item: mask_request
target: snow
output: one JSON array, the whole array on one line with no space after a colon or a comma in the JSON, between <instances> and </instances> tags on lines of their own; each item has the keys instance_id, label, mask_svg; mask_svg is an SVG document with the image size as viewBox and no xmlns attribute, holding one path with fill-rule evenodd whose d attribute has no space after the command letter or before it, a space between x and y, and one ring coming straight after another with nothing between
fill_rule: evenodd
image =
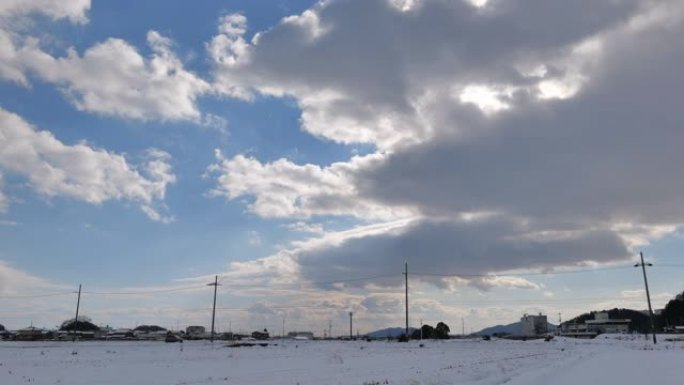
<instances>
[{"instance_id":1,"label":"snow","mask_svg":"<svg viewBox=\"0 0 684 385\"><path fill-rule=\"evenodd\" d=\"M535 385L618 384L622 385L652 383L661 385L682 384L682 377L676 371L684 358L684 342L661 341L655 346L642 336L619 336L615 335L589 340L557 338L552 341L464 340L432 341L402 343L378 341L271 341L269 346L229 348L224 342L190 341L180 344L147 341L41 342L0 342L0 385L25 384L106 385L113 384L176 385L187 384L259 384L298 385L349 384L355 385L378 384L405 385L492 384Z\"/></svg>"}]
</instances>

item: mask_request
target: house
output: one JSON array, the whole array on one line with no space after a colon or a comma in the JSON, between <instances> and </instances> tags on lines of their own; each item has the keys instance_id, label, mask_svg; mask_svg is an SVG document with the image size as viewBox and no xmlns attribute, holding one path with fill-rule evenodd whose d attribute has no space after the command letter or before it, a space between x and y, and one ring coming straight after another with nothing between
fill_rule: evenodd
<instances>
[{"instance_id":1,"label":"house","mask_svg":"<svg viewBox=\"0 0 684 385\"><path fill-rule=\"evenodd\" d=\"M610 319L608 312L596 312L594 320L585 321L587 331L599 334L602 333L615 333L620 334L629 332L630 319Z\"/></svg>"},{"instance_id":2,"label":"house","mask_svg":"<svg viewBox=\"0 0 684 385\"><path fill-rule=\"evenodd\" d=\"M593 320L587 320L583 323L563 323L561 326L561 335L564 336L582 338L592 338L602 333L628 333L631 322L631 319L611 319L608 312L596 312Z\"/></svg>"},{"instance_id":3,"label":"house","mask_svg":"<svg viewBox=\"0 0 684 385\"><path fill-rule=\"evenodd\" d=\"M136 327L133 331L134 334L137 339L146 340L164 340L166 337L167 331L165 328L155 325L141 325Z\"/></svg>"},{"instance_id":4,"label":"house","mask_svg":"<svg viewBox=\"0 0 684 385\"><path fill-rule=\"evenodd\" d=\"M134 339L134 334L132 330L131 329L123 328L119 328L121 329L116 329L112 330L107 333L106 338L108 340L117 340Z\"/></svg>"},{"instance_id":5,"label":"house","mask_svg":"<svg viewBox=\"0 0 684 385\"><path fill-rule=\"evenodd\" d=\"M186 329L186 339L198 339L205 338L207 335L206 330L204 326L198 326L194 325L196 326L188 326Z\"/></svg>"},{"instance_id":6,"label":"house","mask_svg":"<svg viewBox=\"0 0 684 385\"><path fill-rule=\"evenodd\" d=\"M265 330L264 328L263 332L259 331L255 331L250 335L256 340L268 340L270 336L269 337L269 333L266 328Z\"/></svg>"},{"instance_id":7,"label":"house","mask_svg":"<svg viewBox=\"0 0 684 385\"><path fill-rule=\"evenodd\" d=\"M51 333L50 333L44 329L35 327L34 326L30 326L25 328L21 329L16 332L16 340L25 341L34 341L46 339L51 337Z\"/></svg>"},{"instance_id":8,"label":"house","mask_svg":"<svg viewBox=\"0 0 684 385\"><path fill-rule=\"evenodd\" d=\"M524 314L520 321L520 332L522 336L538 336L543 335L548 333L548 327L547 316L540 313L537 315L532 315Z\"/></svg>"}]
</instances>

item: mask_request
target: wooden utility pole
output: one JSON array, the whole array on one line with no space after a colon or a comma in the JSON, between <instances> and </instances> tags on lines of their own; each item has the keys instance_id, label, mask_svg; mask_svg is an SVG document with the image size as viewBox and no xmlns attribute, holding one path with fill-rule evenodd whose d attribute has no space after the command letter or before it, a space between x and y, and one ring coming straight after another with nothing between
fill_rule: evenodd
<instances>
[{"instance_id":1,"label":"wooden utility pole","mask_svg":"<svg viewBox=\"0 0 684 385\"><path fill-rule=\"evenodd\" d=\"M79 284L78 295L77 300L77 304L75 316L75 320L74 321L72 331L73 329L73 341L75 342L77 337L76 332L76 330L78 322L79 310L80 306L81 290L82 286L83 285Z\"/></svg>"},{"instance_id":2,"label":"wooden utility pole","mask_svg":"<svg viewBox=\"0 0 684 385\"><path fill-rule=\"evenodd\" d=\"M410 339L409 330L409 313L408 292L408 264L406 260L405 265L405 273L404 271L405 279L405 326L406 340Z\"/></svg>"},{"instance_id":3,"label":"wooden utility pole","mask_svg":"<svg viewBox=\"0 0 684 385\"><path fill-rule=\"evenodd\" d=\"M349 336L351 341L353 338L353 326L352 328L353 322L353 312L350 311L349 314Z\"/></svg>"},{"instance_id":4,"label":"wooden utility pole","mask_svg":"<svg viewBox=\"0 0 684 385\"><path fill-rule=\"evenodd\" d=\"M647 266L652 266L652 263L644 263L643 252L640 252L640 263L635 264L634 266L637 267L641 266L642 268L643 275L648 306L650 318L650 323L652 334L654 344L657 344L656 335L654 316L652 309L649 289L646 271L645 268Z\"/></svg>"},{"instance_id":5,"label":"wooden utility pole","mask_svg":"<svg viewBox=\"0 0 684 385\"><path fill-rule=\"evenodd\" d=\"M215 282L207 284L207 286L214 286L213 307L212 313L211 330L210 340L213 344L215 332L215 313L216 307L217 289L218 285L219 287L218 281L218 277L216 274L215 278Z\"/></svg>"}]
</instances>

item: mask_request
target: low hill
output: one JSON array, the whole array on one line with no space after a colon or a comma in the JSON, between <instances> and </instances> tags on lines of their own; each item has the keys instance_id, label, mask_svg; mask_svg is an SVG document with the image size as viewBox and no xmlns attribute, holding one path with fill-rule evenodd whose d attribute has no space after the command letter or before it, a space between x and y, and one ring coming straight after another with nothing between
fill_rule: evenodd
<instances>
[{"instance_id":1,"label":"low hill","mask_svg":"<svg viewBox=\"0 0 684 385\"><path fill-rule=\"evenodd\" d=\"M519 322L509 324L505 325L498 325L486 328L474 334L479 335L486 335L491 336L495 334L500 334L521 335L521 323ZM551 323L547 323L548 332L553 332L556 330L557 326Z\"/></svg>"},{"instance_id":2,"label":"low hill","mask_svg":"<svg viewBox=\"0 0 684 385\"><path fill-rule=\"evenodd\" d=\"M630 309L615 308L610 310L602 310L608 313L610 319L630 319L631 321L629 327L630 331L636 331L634 332L644 333L650 330L650 318L647 312ZM588 320L593 320L597 311L591 311L562 323L565 324L569 324L576 323L581 324Z\"/></svg>"},{"instance_id":3,"label":"low hill","mask_svg":"<svg viewBox=\"0 0 684 385\"><path fill-rule=\"evenodd\" d=\"M510 323L512 324L502 325L498 325L482 329L474 334L481 335L486 335L491 336L495 334L507 334L516 335L520 334L520 322Z\"/></svg>"},{"instance_id":4,"label":"low hill","mask_svg":"<svg viewBox=\"0 0 684 385\"><path fill-rule=\"evenodd\" d=\"M366 334L366 337L375 339L394 338L398 338L405 333L405 328L399 327L394 327L392 328L387 328L379 330ZM410 327L409 330L409 334L414 333L412 332L418 329Z\"/></svg>"}]
</instances>

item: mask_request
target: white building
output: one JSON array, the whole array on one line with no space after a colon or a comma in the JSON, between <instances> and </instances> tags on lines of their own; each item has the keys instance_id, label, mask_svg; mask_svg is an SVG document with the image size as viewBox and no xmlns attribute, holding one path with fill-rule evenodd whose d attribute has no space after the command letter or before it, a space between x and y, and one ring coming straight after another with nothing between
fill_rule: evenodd
<instances>
[{"instance_id":1,"label":"white building","mask_svg":"<svg viewBox=\"0 0 684 385\"><path fill-rule=\"evenodd\" d=\"M608 314L608 312L596 312L593 320L589 320L585 321L587 332L604 333L628 333L631 319L611 319Z\"/></svg>"},{"instance_id":2,"label":"white building","mask_svg":"<svg viewBox=\"0 0 684 385\"><path fill-rule=\"evenodd\" d=\"M548 331L548 327L547 316L540 313L537 315L530 315L526 314L522 317L520 322L521 326L521 336L537 336L546 334Z\"/></svg>"}]
</instances>

